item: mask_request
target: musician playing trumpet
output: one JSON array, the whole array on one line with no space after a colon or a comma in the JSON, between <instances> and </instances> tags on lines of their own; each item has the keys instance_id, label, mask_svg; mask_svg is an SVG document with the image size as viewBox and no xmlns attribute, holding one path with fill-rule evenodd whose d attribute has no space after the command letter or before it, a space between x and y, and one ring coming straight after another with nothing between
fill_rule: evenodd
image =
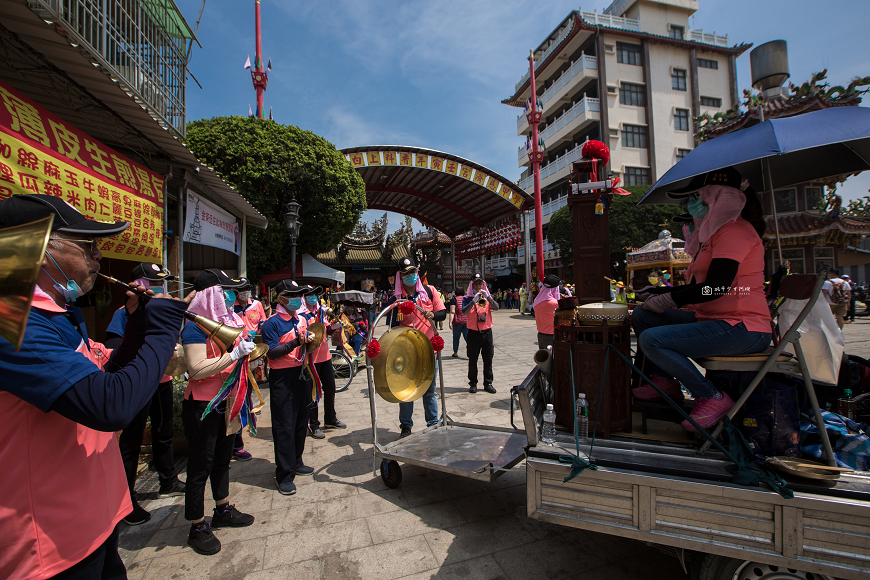
<instances>
[{"instance_id":1,"label":"musician playing trumpet","mask_svg":"<svg viewBox=\"0 0 870 580\"><path fill-rule=\"evenodd\" d=\"M494 347L492 329L492 312L499 309L498 304L488 291L485 280L481 274L476 273L469 284L463 303L462 311L467 317L467 354L469 361L468 373L469 383L469 393L477 393L478 372L477 359L482 353L484 370L483 372L484 390L489 393L496 393L493 383L493 374L492 363L494 352Z\"/></svg>"}]
</instances>

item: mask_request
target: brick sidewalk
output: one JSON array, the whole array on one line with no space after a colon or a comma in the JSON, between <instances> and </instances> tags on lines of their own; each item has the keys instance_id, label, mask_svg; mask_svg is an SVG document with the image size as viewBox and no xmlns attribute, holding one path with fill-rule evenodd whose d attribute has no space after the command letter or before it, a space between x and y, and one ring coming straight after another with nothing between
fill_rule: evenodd
<instances>
[{"instance_id":1,"label":"brick sidewalk","mask_svg":"<svg viewBox=\"0 0 870 580\"><path fill-rule=\"evenodd\" d=\"M153 517L149 523L134 528L122 525L121 546L130 579L238 578L261 579L464 579L548 580L594 578L622 579L686 579L679 562L640 542L543 523L525 518L526 493L525 474L521 467L490 484L405 465L401 487L389 490L373 470L370 408L364 375L356 377L348 390L336 396L337 416L350 426L344 431L328 431L325 441L307 440L304 458L316 471L314 477L297 477L298 494L284 497L276 491L268 403L261 415L258 437L245 436L246 449L254 455L252 462L232 462L231 502L258 519L250 528L216 530L224 548L212 557L196 555L186 544L189 523L183 519L183 497L156 500L154 479L140 479L136 487ZM454 421L509 427L508 392L530 372L536 336L533 318L503 311L494 315L496 394L468 394L463 342L460 348L461 359L452 359L449 331L445 331L444 376L448 413ZM398 437L398 407L377 399L379 441L390 441ZM866 354L870 345L870 318L845 326L848 353ZM421 403L415 407L415 432L423 423ZM206 501L206 515L214 505Z\"/></svg>"}]
</instances>

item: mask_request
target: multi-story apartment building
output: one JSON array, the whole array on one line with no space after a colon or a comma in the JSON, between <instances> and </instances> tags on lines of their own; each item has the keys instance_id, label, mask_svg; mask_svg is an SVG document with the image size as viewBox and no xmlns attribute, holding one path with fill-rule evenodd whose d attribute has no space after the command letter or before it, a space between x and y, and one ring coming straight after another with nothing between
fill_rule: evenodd
<instances>
[{"instance_id":1,"label":"multi-story apartment building","mask_svg":"<svg viewBox=\"0 0 870 580\"><path fill-rule=\"evenodd\" d=\"M538 128L547 154L541 168L545 272L565 275L557 252L545 238L550 215L567 203L568 177L571 163L580 159L582 144L589 139L601 140L611 148L609 171L622 178L622 185L651 184L696 146L692 118L703 113L725 112L739 101L735 59L752 45L729 46L728 37L689 28L689 18L698 10L699 0L616 0L601 14L573 10L535 50L536 93L543 104L543 118ZM533 195L533 176L525 142L518 148L518 165L523 169L518 186ZM532 92L528 70L516 84L513 95L501 102L522 108ZM532 132L523 109L517 114L517 134L527 140ZM526 262L522 246L517 253L519 266ZM531 210L528 217L532 232L536 226ZM531 243L531 255L534 262L535 244Z\"/></svg>"}]
</instances>

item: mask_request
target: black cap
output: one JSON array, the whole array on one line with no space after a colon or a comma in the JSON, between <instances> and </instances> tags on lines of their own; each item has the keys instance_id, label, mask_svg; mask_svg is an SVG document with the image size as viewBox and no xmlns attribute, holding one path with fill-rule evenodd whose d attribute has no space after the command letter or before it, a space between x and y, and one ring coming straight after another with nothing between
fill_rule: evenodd
<instances>
[{"instance_id":1,"label":"black cap","mask_svg":"<svg viewBox=\"0 0 870 580\"><path fill-rule=\"evenodd\" d=\"M96 238L114 236L124 231L131 224L127 222L105 222L89 220L71 205L59 198L50 195L36 194L18 194L6 199L0 202L0 228L9 227L33 222L55 214L52 231L57 231L88 235Z\"/></svg>"},{"instance_id":2,"label":"black cap","mask_svg":"<svg viewBox=\"0 0 870 580\"><path fill-rule=\"evenodd\" d=\"M417 268L413 260L409 257L404 257L399 259L397 264L400 272L404 274L417 269Z\"/></svg>"},{"instance_id":3,"label":"black cap","mask_svg":"<svg viewBox=\"0 0 870 580\"><path fill-rule=\"evenodd\" d=\"M147 263L139 263L132 271L130 276L131 280L145 279L151 281L161 281L166 280L173 281L177 280L177 277L171 274L169 270L157 264Z\"/></svg>"},{"instance_id":4,"label":"black cap","mask_svg":"<svg viewBox=\"0 0 870 580\"><path fill-rule=\"evenodd\" d=\"M552 274L546 276L542 281L544 286L548 288L554 288L564 284L558 276Z\"/></svg>"},{"instance_id":5,"label":"black cap","mask_svg":"<svg viewBox=\"0 0 870 580\"><path fill-rule=\"evenodd\" d=\"M691 223L695 220L690 214L686 213L685 214L675 215L670 218L672 222L679 224L680 223Z\"/></svg>"},{"instance_id":6,"label":"black cap","mask_svg":"<svg viewBox=\"0 0 870 580\"><path fill-rule=\"evenodd\" d=\"M742 177L738 171L733 167L729 166L700 175L694 177L686 187L679 189L670 191L665 194L672 199L682 199L707 186L714 185L723 185L739 189L742 182Z\"/></svg>"},{"instance_id":7,"label":"black cap","mask_svg":"<svg viewBox=\"0 0 870 580\"><path fill-rule=\"evenodd\" d=\"M241 279L234 279L229 277L222 271L218 269L207 269L198 274L194 280L193 286L195 291L200 291L213 286L220 286L224 288L238 289L244 287L245 282Z\"/></svg>"},{"instance_id":8,"label":"black cap","mask_svg":"<svg viewBox=\"0 0 870 580\"><path fill-rule=\"evenodd\" d=\"M278 295L284 294L301 295L311 293L312 287L307 285L298 285L295 281L289 280L282 280L275 286L275 290Z\"/></svg>"},{"instance_id":9,"label":"black cap","mask_svg":"<svg viewBox=\"0 0 870 580\"><path fill-rule=\"evenodd\" d=\"M307 295L312 294L317 296L321 296L324 292L324 288L321 286L312 287L308 286L311 289L305 294Z\"/></svg>"},{"instance_id":10,"label":"black cap","mask_svg":"<svg viewBox=\"0 0 870 580\"><path fill-rule=\"evenodd\" d=\"M479 273L475 273L471 278L472 285L475 281L481 280L479 281L484 281L484 280L483 276Z\"/></svg>"},{"instance_id":11,"label":"black cap","mask_svg":"<svg viewBox=\"0 0 870 580\"><path fill-rule=\"evenodd\" d=\"M242 286L238 288L243 289L249 289L247 288L253 289L253 285L250 281L250 280L245 277L241 277L241 281L245 284Z\"/></svg>"}]
</instances>

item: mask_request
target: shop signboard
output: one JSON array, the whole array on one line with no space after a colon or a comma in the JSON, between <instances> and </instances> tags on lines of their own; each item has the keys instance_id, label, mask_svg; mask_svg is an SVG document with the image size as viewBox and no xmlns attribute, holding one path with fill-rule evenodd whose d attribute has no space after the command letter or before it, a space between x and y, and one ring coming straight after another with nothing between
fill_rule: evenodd
<instances>
[{"instance_id":1,"label":"shop signboard","mask_svg":"<svg viewBox=\"0 0 870 580\"><path fill-rule=\"evenodd\" d=\"M102 240L100 247L104 257L143 262L162 263L164 206L164 176L150 170L113 150L32 101L0 81L0 186L0 199L22 194L48 194L64 200L90 219L98 221L127 221L132 225L119 236Z\"/></svg>"},{"instance_id":2,"label":"shop signboard","mask_svg":"<svg viewBox=\"0 0 870 580\"><path fill-rule=\"evenodd\" d=\"M239 255L241 248L241 230L237 218L188 189L187 198L185 227L183 240L187 242L216 247Z\"/></svg>"}]
</instances>

